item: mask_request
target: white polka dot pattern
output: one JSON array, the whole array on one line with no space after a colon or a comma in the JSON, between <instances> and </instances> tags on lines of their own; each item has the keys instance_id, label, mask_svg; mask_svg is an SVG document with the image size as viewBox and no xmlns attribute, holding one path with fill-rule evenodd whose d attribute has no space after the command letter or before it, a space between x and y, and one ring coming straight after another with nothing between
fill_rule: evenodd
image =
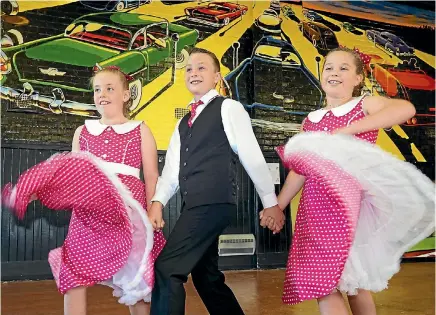
<instances>
[{"instance_id":1,"label":"white polka dot pattern","mask_svg":"<svg viewBox=\"0 0 436 315\"><path fill-rule=\"evenodd\" d=\"M13 195L13 207L18 217L23 217L32 194L36 194L43 205L54 210L73 210L67 237L62 247L52 250L49 255L49 262L59 290L63 294L72 288L79 286L89 286L107 281L125 264L131 250L135 245L132 241L132 228L137 229L134 222L130 221L124 200L114 184L96 164L92 162L86 153L66 153L56 155L26 171L19 179L16 186L7 185L3 193L7 198ZM122 163L137 168L141 167L141 147L140 126L129 132L120 135L109 127L99 136L92 136L84 126L80 138L80 151L87 151L96 156L109 162ZM154 281L153 264L165 243L162 232L154 233L154 243L152 251L144 266L137 266L139 270L144 270L143 280L152 288ZM144 183L134 176L118 175L119 180L128 188L134 198L145 208L146 204ZM149 300L151 294L137 298Z\"/></svg>"},{"instance_id":2,"label":"white polka dot pattern","mask_svg":"<svg viewBox=\"0 0 436 315\"><path fill-rule=\"evenodd\" d=\"M286 167L292 169L306 178L297 214L294 235L288 259L282 301L287 304L296 304L306 300L314 299L330 294L337 286L343 272L353 240L361 203L362 193L360 184L351 176L333 163L312 153L302 151L284 158L284 145L276 149ZM307 132L316 131L328 132L343 127L352 122L365 117L362 106L361 100L351 111L342 116L337 116L327 113L317 124L305 118L303 130ZM356 135L356 137L375 143L379 131L377 130Z\"/></svg>"},{"instance_id":3,"label":"white polka dot pattern","mask_svg":"<svg viewBox=\"0 0 436 315\"><path fill-rule=\"evenodd\" d=\"M292 166L294 171L305 176L306 180L297 214L294 235L287 267L284 287L283 302L289 304L295 304L308 299L316 298L329 294L336 286L341 276L353 240L353 236L360 207L361 197L361 189L359 183L352 177L338 167L328 161L308 152L301 152L298 154L289 156L287 160Z\"/></svg>"}]
</instances>

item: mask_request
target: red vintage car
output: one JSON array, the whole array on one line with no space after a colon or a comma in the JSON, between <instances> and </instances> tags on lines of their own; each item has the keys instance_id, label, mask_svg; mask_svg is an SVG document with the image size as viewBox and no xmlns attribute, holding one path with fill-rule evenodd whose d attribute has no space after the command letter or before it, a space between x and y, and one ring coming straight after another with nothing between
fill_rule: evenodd
<instances>
[{"instance_id":1,"label":"red vintage car","mask_svg":"<svg viewBox=\"0 0 436 315\"><path fill-rule=\"evenodd\" d=\"M403 124L401 125L409 127L426 126L433 126L433 129L436 124L435 121L435 113L434 115L435 109L430 107L429 112L433 112L433 114L417 114L412 118L408 120Z\"/></svg>"},{"instance_id":2,"label":"red vintage car","mask_svg":"<svg viewBox=\"0 0 436 315\"><path fill-rule=\"evenodd\" d=\"M436 80L430 76L426 74L423 70L417 69L416 70L410 69L400 69L397 67L390 67L386 70L397 78L405 87L412 89L434 91L436 88Z\"/></svg>"},{"instance_id":3,"label":"red vintage car","mask_svg":"<svg viewBox=\"0 0 436 315\"><path fill-rule=\"evenodd\" d=\"M189 7L185 9L185 13L188 21L198 23L204 24L215 27L221 27L228 24L235 19L244 15L248 11L248 7L244 5L236 4L228 2L213 2L205 6Z\"/></svg>"},{"instance_id":4,"label":"red vintage car","mask_svg":"<svg viewBox=\"0 0 436 315\"><path fill-rule=\"evenodd\" d=\"M394 76L406 87L413 90L434 91L436 88L436 80L428 75L422 70L400 69L392 67L388 67L387 71ZM404 125L413 127L418 126L435 126L435 115L436 111L434 107L429 107L427 113L421 113L417 114L412 118L407 121Z\"/></svg>"},{"instance_id":5,"label":"red vintage car","mask_svg":"<svg viewBox=\"0 0 436 315\"><path fill-rule=\"evenodd\" d=\"M424 71L420 70L401 69L388 65L374 64L372 73L374 78L381 87L388 97L400 98L410 101L409 93L407 89L411 90L434 91L436 81L431 77L427 75ZM435 107L428 107L427 111L417 113L414 117L406 121L402 126L410 127L425 126L435 126Z\"/></svg>"}]
</instances>

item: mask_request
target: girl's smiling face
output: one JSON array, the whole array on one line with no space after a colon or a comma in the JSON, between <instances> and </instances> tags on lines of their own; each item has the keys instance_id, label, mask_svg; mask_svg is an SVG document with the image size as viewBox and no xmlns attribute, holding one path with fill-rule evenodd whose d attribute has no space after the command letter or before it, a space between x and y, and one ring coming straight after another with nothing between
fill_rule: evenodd
<instances>
[{"instance_id":1,"label":"girl's smiling face","mask_svg":"<svg viewBox=\"0 0 436 315\"><path fill-rule=\"evenodd\" d=\"M335 51L329 54L328 54L325 62L321 79L321 85L328 98L342 99L351 98L354 90L363 80L363 76L357 73L357 69L354 56L350 53L345 51Z\"/></svg>"},{"instance_id":2,"label":"girl's smiling face","mask_svg":"<svg viewBox=\"0 0 436 315\"><path fill-rule=\"evenodd\" d=\"M114 117L119 115L123 115L123 110L125 102L129 101L130 95L130 91L124 88L123 83L122 83L118 74L107 71L103 71L96 74L93 80L94 96L94 102L100 114L104 117Z\"/></svg>"}]
</instances>

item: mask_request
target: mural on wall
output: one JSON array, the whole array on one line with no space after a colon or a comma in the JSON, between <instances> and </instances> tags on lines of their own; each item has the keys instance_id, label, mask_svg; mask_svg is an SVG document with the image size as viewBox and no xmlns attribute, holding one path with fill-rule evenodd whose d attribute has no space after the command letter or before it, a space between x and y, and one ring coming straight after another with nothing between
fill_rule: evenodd
<instances>
[{"instance_id":1,"label":"mural on wall","mask_svg":"<svg viewBox=\"0 0 436 315\"><path fill-rule=\"evenodd\" d=\"M402 159L412 162L434 181L435 123L435 53L434 4L388 1L237 1L176 1L142 0L66 1L1 1L0 96L2 100L3 141L69 143L76 127L89 117L99 117L92 100L92 89L88 80L96 68L115 64L135 79L130 84L133 101L130 111L133 118L145 120L154 133L159 149L166 149L175 124L187 111L186 106L192 97L184 86L183 75L190 48L197 46L214 51L221 61L223 79L217 88L223 95L240 101L250 115L255 132L263 151L269 153L297 132L307 113L322 106L324 96L319 81L323 60L328 51L340 46L357 49L371 58L366 70L365 91L370 94L410 100L417 107L417 115L402 125L380 131L378 145ZM414 248L417 252L408 256L431 255L434 251L434 237Z\"/></svg>"}]
</instances>

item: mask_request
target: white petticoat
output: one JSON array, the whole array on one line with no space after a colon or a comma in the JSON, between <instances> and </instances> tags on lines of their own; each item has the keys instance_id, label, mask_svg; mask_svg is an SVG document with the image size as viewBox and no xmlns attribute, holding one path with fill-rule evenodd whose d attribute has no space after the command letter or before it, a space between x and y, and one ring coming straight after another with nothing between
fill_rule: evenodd
<instances>
[{"instance_id":1,"label":"white petticoat","mask_svg":"<svg viewBox=\"0 0 436 315\"><path fill-rule=\"evenodd\" d=\"M411 164L400 160L376 146L351 136L341 135L332 135L316 132L298 134L291 138L285 148L285 156L294 152L309 151L333 162L358 180L364 190L362 203L355 233L354 241L338 285L338 289L351 295L357 294L357 289L363 289L377 292L387 288L388 280L399 271L401 258L404 253L414 245L434 232L435 226L435 184Z\"/></svg>"}]
</instances>

